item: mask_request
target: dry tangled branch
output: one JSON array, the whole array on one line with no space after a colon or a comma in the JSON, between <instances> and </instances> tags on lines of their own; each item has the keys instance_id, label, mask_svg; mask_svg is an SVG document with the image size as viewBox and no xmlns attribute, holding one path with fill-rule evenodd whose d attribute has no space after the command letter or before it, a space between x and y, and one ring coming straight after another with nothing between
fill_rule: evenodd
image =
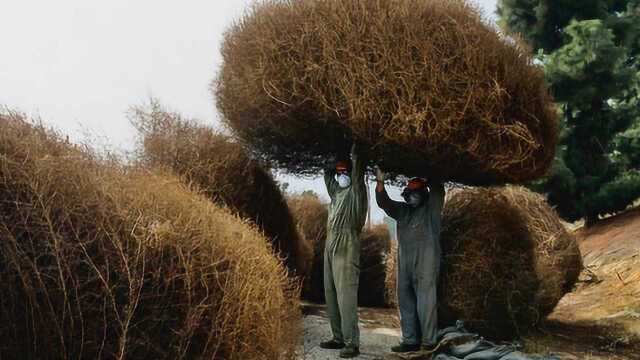
<instances>
[{"instance_id":1,"label":"dry tangled branch","mask_svg":"<svg viewBox=\"0 0 640 360\"><path fill-rule=\"evenodd\" d=\"M356 139L372 152L370 158L389 171L414 176L438 174L444 179L474 185L507 182L521 182L537 178L545 173L554 155L557 135L555 112L542 73L517 39L498 34L481 16L476 8L463 0L397 0L383 1L361 0L268 0L258 4L227 31L222 49L224 61L216 81L212 85L223 119L236 135L248 142L256 152L279 167L301 174L317 172L326 157L347 151L351 142Z\"/></svg>"}]
</instances>

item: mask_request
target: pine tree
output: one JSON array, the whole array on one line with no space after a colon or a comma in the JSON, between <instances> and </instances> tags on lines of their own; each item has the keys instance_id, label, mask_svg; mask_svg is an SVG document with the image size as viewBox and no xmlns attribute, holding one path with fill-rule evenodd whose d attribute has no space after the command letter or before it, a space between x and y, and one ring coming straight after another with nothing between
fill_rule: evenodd
<instances>
[{"instance_id":1,"label":"pine tree","mask_svg":"<svg viewBox=\"0 0 640 360\"><path fill-rule=\"evenodd\" d=\"M501 27L510 32L518 33L531 44L538 54L555 97L561 118L561 139L554 164L548 177L532 186L537 190L546 193L551 204L556 206L561 216L570 221L585 218L587 224L593 224L599 216L623 210L640 197L640 85L640 0L498 0L498 13Z\"/></svg>"}]
</instances>

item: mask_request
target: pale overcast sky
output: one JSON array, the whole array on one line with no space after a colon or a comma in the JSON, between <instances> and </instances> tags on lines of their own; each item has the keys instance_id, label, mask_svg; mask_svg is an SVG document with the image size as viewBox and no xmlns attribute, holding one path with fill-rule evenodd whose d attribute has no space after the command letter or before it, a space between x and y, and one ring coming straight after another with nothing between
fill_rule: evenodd
<instances>
[{"instance_id":1,"label":"pale overcast sky","mask_svg":"<svg viewBox=\"0 0 640 360\"><path fill-rule=\"evenodd\" d=\"M0 8L0 104L23 111L32 116L40 116L45 122L69 134L72 139L82 140L86 133L103 138L115 147L127 150L133 148L134 132L124 114L129 106L143 103L151 96L157 97L167 106L184 114L215 125L218 120L212 97L208 87L221 61L219 47L223 31L253 1L247 0L187 0L179 1L157 0L1 0ZM302 180L289 177L279 178L290 183L290 190L299 191L311 188L326 197L321 181ZM480 4L487 15L493 16L497 0L480 0ZM383 215L373 203L373 221L379 222Z\"/></svg>"}]
</instances>

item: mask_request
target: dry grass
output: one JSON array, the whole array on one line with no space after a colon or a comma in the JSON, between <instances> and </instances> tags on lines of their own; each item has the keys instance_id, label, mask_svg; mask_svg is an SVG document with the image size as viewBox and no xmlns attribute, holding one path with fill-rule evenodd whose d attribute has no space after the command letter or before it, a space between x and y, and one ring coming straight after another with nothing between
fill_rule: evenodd
<instances>
[{"instance_id":1,"label":"dry grass","mask_svg":"<svg viewBox=\"0 0 640 360\"><path fill-rule=\"evenodd\" d=\"M304 299L320 303L325 301L324 292L324 253L327 234L327 220L328 214L327 205L314 196L303 195L290 197L287 200L298 225L306 240L314 250L314 256L312 264L312 269L308 277L304 278L302 293ZM386 226L380 225L369 229L364 229L361 236L360 269L358 300L360 306L377 307L382 307L386 305L384 280L385 276L386 261L390 246L389 234Z\"/></svg>"},{"instance_id":2,"label":"dry grass","mask_svg":"<svg viewBox=\"0 0 640 360\"><path fill-rule=\"evenodd\" d=\"M208 198L220 205L227 207L241 216L254 222L266 235L285 262L291 273L302 276L309 271L308 263L311 257L311 251L301 240L285 200L270 172L248 156L245 148L225 135L215 132L212 128L202 125L195 120L184 118L178 113L165 110L157 101L152 100L148 107L134 107L131 112L131 121L139 131L140 143L138 154L140 160L146 167L162 167L167 168L183 178L187 182L201 189Z\"/></svg>"},{"instance_id":3,"label":"dry grass","mask_svg":"<svg viewBox=\"0 0 640 360\"><path fill-rule=\"evenodd\" d=\"M28 122L19 114L3 112L0 116L0 333L0 358L59 359L191 359L195 358L256 359L293 358L298 326L297 290L261 234L250 225L193 192L176 178L159 173L125 168L98 158L86 149L66 143L54 132Z\"/></svg>"},{"instance_id":4,"label":"dry grass","mask_svg":"<svg viewBox=\"0 0 640 360\"><path fill-rule=\"evenodd\" d=\"M251 144L258 153L278 166L295 173L312 173L320 170L328 156L347 151L355 139L371 151L370 159L389 171L414 176L438 174L440 178L468 184L482 184L525 181L537 178L545 173L553 157L557 140L556 115L541 69L534 65L529 50L516 39L502 36L480 16L476 8L463 0L397 0L383 1L361 0L262 0L227 31L222 48L223 65L212 87L225 122L239 137Z\"/></svg>"},{"instance_id":5,"label":"dry grass","mask_svg":"<svg viewBox=\"0 0 640 360\"><path fill-rule=\"evenodd\" d=\"M580 254L575 238L565 230L557 215L541 196L519 187L475 188L457 190L447 201L443 213L442 244L444 258L439 289L439 317L444 326L462 318L470 328L492 337L513 337L534 327L551 312L563 295L571 289L576 281L582 266ZM395 265L389 264L388 268L387 289L391 300L395 299Z\"/></svg>"}]
</instances>

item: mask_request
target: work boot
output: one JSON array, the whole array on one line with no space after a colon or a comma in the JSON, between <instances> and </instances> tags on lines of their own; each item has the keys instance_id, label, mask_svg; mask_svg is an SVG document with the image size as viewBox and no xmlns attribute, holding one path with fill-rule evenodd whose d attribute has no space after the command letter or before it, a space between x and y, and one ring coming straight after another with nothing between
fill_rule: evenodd
<instances>
[{"instance_id":1,"label":"work boot","mask_svg":"<svg viewBox=\"0 0 640 360\"><path fill-rule=\"evenodd\" d=\"M335 349L333 350L345 348L345 346L344 342L335 340L336 339L331 339L333 340L325 341L320 343L320 348L325 349Z\"/></svg>"},{"instance_id":2,"label":"work boot","mask_svg":"<svg viewBox=\"0 0 640 360\"><path fill-rule=\"evenodd\" d=\"M352 358L356 357L360 354L359 349L359 347L353 345L349 345L340 351L340 358Z\"/></svg>"},{"instance_id":3,"label":"work boot","mask_svg":"<svg viewBox=\"0 0 640 360\"><path fill-rule=\"evenodd\" d=\"M410 344L400 343L400 344L391 348L391 351L395 353L400 353L415 352L419 350L420 350L420 345L416 344Z\"/></svg>"}]
</instances>

